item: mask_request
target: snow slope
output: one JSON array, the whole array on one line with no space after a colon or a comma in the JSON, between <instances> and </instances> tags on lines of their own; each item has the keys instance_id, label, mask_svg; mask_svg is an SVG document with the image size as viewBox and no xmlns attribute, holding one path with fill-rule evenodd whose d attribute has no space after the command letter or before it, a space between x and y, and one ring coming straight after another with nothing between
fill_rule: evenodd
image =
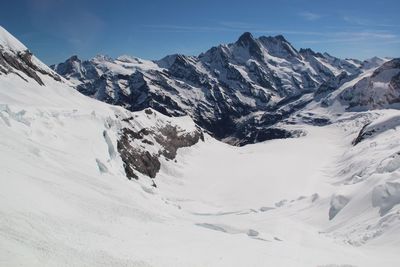
<instances>
[{"instance_id":1,"label":"snow slope","mask_svg":"<svg viewBox=\"0 0 400 267\"><path fill-rule=\"evenodd\" d=\"M156 178L157 188L152 187L152 179L140 174L139 180L128 180L117 147L118 136L122 127L131 127L135 130L169 124L191 131L197 129L189 117L170 118L154 111L150 116L144 111L130 112L120 107L114 107L79 94L64 80L58 81L46 74L37 74L45 85L41 85L21 71L16 70L0 77L0 266L283 266L358 266L400 266L398 248L400 244L400 207L399 202L400 166L398 154L400 150L400 114L398 110L369 111L360 113L337 113L332 109L322 108L314 102L290 118L297 123L284 126L294 130L301 130L307 134L295 139L274 140L241 147L233 147L205 135L205 141L186 148L180 148L175 161L160 157L161 169ZM320 127L309 125L300 119L311 115L331 118L333 124ZM130 126L122 119L132 118Z\"/></svg>"}]
</instances>

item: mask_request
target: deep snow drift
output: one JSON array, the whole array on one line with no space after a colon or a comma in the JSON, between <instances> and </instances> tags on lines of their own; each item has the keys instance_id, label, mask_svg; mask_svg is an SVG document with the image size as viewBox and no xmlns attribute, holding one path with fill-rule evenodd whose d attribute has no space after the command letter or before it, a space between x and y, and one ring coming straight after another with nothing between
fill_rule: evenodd
<instances>
[{"instance_id":1,"label":"deep snow drift","mask_svg":"<svg viewBox=\"0 0 400 267\"><path fill-rule=\"evenodd\" d=\"M298 138L268 141L238 148L217 141L208 135L201 141L190 147L178 149L176 158L172 161L160 156L161 168L156 177L157 188L152 186L152 179L139 173L139 180L128 180L121 157L117 150L117 140L122 128L128 127L126 119L131 118L129 127L136 130L167 125L175 125L189 132L197 129L189 117L169 118L154 111L150 114L143 111L134 113L96 101L78 93L65 80L57 81L48 74L37 73L45 85L41 85L21 71L0 76L0 266L236 266L399 266L400 226L400 137L400 112L396 110L371 111L356 113L342 112L339 103L326 110L313 102L290 119L296 124L284 125L293 130L301 130L306 134ZM304 123L301 118L311 115L318 117L330 117L333 124L319 127ZM136 148L148 149L147 145L138 143Z\"/></svg>"}]
</instances>

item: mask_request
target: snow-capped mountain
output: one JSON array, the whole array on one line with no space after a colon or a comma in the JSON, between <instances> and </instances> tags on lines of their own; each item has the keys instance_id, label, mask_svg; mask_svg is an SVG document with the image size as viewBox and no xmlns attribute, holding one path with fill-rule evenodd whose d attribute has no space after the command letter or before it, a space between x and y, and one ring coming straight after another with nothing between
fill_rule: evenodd
<instances>
[{"instance_id":1,"label":"snow-capped mountain","mask_svg":"<svg viewBox=\"0 0 400 267\"><path fill-rule=\"evenodd\" d=\"M0 117L7 127L12 127L14 123L25 125L27 131L34 131L28 134L30 139L35 140L35 128L37 124L46 123L52 124L52 120L62 117L67 118L84 117L105 124L99 128L104 128L101 133L109 153L107 161L96 157L95 161L101 172L108 172L111 163L119 153L124 171L128 179L138 179L138 173L154 178L160 169L160 159L174 160L178 148L195 145L200 139L204 139L202 131L188 118L182 118L178 119L170 118L149 109L139 112L134 115L124 109L106 105L102 103L88 98L73 90L70 83L62 78L39 60L21 43L3 28L0 28L0 77L1 93L2 99L8 99L7 103L2 103ZM55 139L48 136L50 145L51 140L58 142L55 134ZM39 136L48 134L37 129ZM14 103L23 103L23 108L18 105L14 108ZM39 110L48 107L52 110ZM91 139L90 135L85 137Z\"/></svg>"},{"instance_id":2,"label":"snow-capped mountain","mask_svg":"<svg viewBox=\"0 0 400 267\"><path fill-rule=\"evenodd\" d=\"M250 33L245 33L234 43L214 47L198 56L171 55L157 61L151 61L125 56L114 59L106 56L98 56L90 60L82 61L75 55L65 62L51 67L58 73L73 82L78 90L84 94L109 103L119 105L133 111L149 107L167 115L190 115L196 123L207 130L214 136L234 144L243 144L295 135L275 125L297 109L287 110L283 113L275 112L282 106L302 97L303 95L317 91L320 86L341 75L355 78L366 69L382 63L378 59L368 62L347 59L343 60L327 54L316 53L309 49L302 49L298 51L282 36L254 38ZM256 137L252 134L256 129L259 133ZM264 117L259 123L259 116Z\"/></svg>"},{"instance_id":3,"label":"snow-capped mountain","mask_svg":"<svg viewBox=\"0 0 400 267\"><path fill-rule=\"evenodd\" d=\"M352 86L343 86L342 91L339 95L339 100L348 105L348 109L356 110L365 109L363 110L392 107L400 108L400 58L396 58L383 64L367 75L364 75L355 81L358 81Z\"/></svg>"},{"instance_id":4,"label":"snow-capped mountain","mask_svg":"<svg viewBox=\"0 0 400 267\"><path fill-rule=\"evenodd\" d=\"M250 38L247 33L234 44L215 48L230 54L226 69L220 68L219 78L210 74L211 66L222 64L217 52L206 60L208 52L198 57L171 56L155 63L125 56L114 60L104 57L82 62L75 58L55 69L64 68L68 80L58 75L30 53L26 47L0 26L0 266L239 266L347 266L368 267L383 266L396 267L400 265L398 250L400 243L400 113L395 104L398 91L398 60L361 62L353 60L341 60L309 50L296 51L281 37ZM110 96L135 87L136 93L143 92L143 103L147 101L170 115L191 114L190 103L200 112L217 112L205 103L213 98L198 93L214 92L196 85L196 81L215 82L223 99L240 106L219 105L234 113L235 119L249 136L246 140L259 141L264 139L258 125L274 125L277 137L287 133L296 133L298 138L272 140L239 147L220 142L202 130L190 117L166 116L144 104L142 110L133 112L122 107L107 104L79 93L75 87L86 86L97 98L97 93ZM289 87L291 80L279 78L284 86L273 89L257 85L255 76L241 58L243 51L251 51L253 60L267 52L276 61L281 57L287 57L287 67L277 64L276 68L285 69L279 75L291 72L300 82L302 75L294 68L308 57L329 65L333 74L309 75L317 84L314 88ZM272 62L253 63L267 73L278 76L278 72L266 71ZM253 102L235 96L236 91L248 93ZM254 103L252 110L239 115L239 106L249 107ZM262 92L272 95L266 104L262 100ZM168 105L162 96L168 96L177 104ZM240 77L245 77L249 85L241 87ZM375 95L384 96L375 102L368 101ZM160 81L171 85L171 92L165 89ZM189 73L206 74L200 78ZM229 68L239 76L230 76ZM367 108L385 109L359 111ZM272 116L278 117L271 124Z\"/></svg>"}]
</instances>

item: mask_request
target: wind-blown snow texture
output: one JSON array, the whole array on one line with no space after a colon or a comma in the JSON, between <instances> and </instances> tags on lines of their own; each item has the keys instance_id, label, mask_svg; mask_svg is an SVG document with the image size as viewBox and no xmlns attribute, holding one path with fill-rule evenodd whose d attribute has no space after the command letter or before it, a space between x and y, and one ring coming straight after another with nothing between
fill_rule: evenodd
<instances>
[{"instance_id":1,"label":"wind-blown snow texture","mask_svg":"<svg viewBox=\"0 0 400 267\"><path fill-rule=\"evenodd\" d=\"M0 89L0 266L286 266L400 266L398 248L400 244L400 112L394 109L366 110L378 106L362 99L367 94L392 95L397 89L393 64L381 62L349 78L337 71L329 84L334 88L316 89L277 107L281 109L299 107L278 123L286 131L303 133L298 138L273 140L237 147L218 141L198 128L190 117L168 117L152 109L133 112L92 99L77 92L70 81L60 77L38 60L25 61L21 55L27 54L26 48L0 27L0 52L6 60L1 62ZM168 58L161 63L143 63L144 75L173 63L174 59ZM270 46L271 55L295 54L295 50L287 46ZM152 180L148 167L153 171L156 159L160 166ZM380 94L381 82L393 86ZM367 78L370 85L363 90L359 82ZM130 155L148 154L137 162ZM349 90L355 90L351 99L342 97ZM249 36L245 35L234 46L247 42ZM139 179L126 179L130 170ZM287 92L301 88L280 88ZM188 99L196 102L187 92Z\"/></svg>"}]
</instances>

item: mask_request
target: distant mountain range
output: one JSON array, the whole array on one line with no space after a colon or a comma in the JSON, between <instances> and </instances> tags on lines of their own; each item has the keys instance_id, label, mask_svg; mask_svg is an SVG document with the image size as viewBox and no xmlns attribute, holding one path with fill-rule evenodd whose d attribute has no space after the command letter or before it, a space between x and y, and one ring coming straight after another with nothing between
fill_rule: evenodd
<instances>
[{"instance_id":1,"label":"distant mountain range","mask_svg":"<svg viewBox=\"0 0 400 267\"><path fill-rule=\"evenodd\" d=\"M328 54L315 52L308 48L297 50L282 36L254 38L251 33L246 32L234 43L213 47L199 56L169 55L158 61L151 61L129 56L122 56L115 59L101 55L89 60L82 60L74 56L59 64L50 67L56 72L72 82L77 90L84 94L108 103L122 106L132 111L140 110L149 107L169 116L190 115L198 125L210 132L214 137L232 144L241 145L276 138L290 137L297 134L281 128L278 124L299 109L315 99L328 106L337 100L348 108L382 108L399 102L399 59L391 60L377 57L364 61L353 59L341 59ZM381 89L378 96L375 92L377 87ZM338 90L344 84L346 88ZM377 71L371 71L381 66Z\"/></svg>"}]
</instances>

